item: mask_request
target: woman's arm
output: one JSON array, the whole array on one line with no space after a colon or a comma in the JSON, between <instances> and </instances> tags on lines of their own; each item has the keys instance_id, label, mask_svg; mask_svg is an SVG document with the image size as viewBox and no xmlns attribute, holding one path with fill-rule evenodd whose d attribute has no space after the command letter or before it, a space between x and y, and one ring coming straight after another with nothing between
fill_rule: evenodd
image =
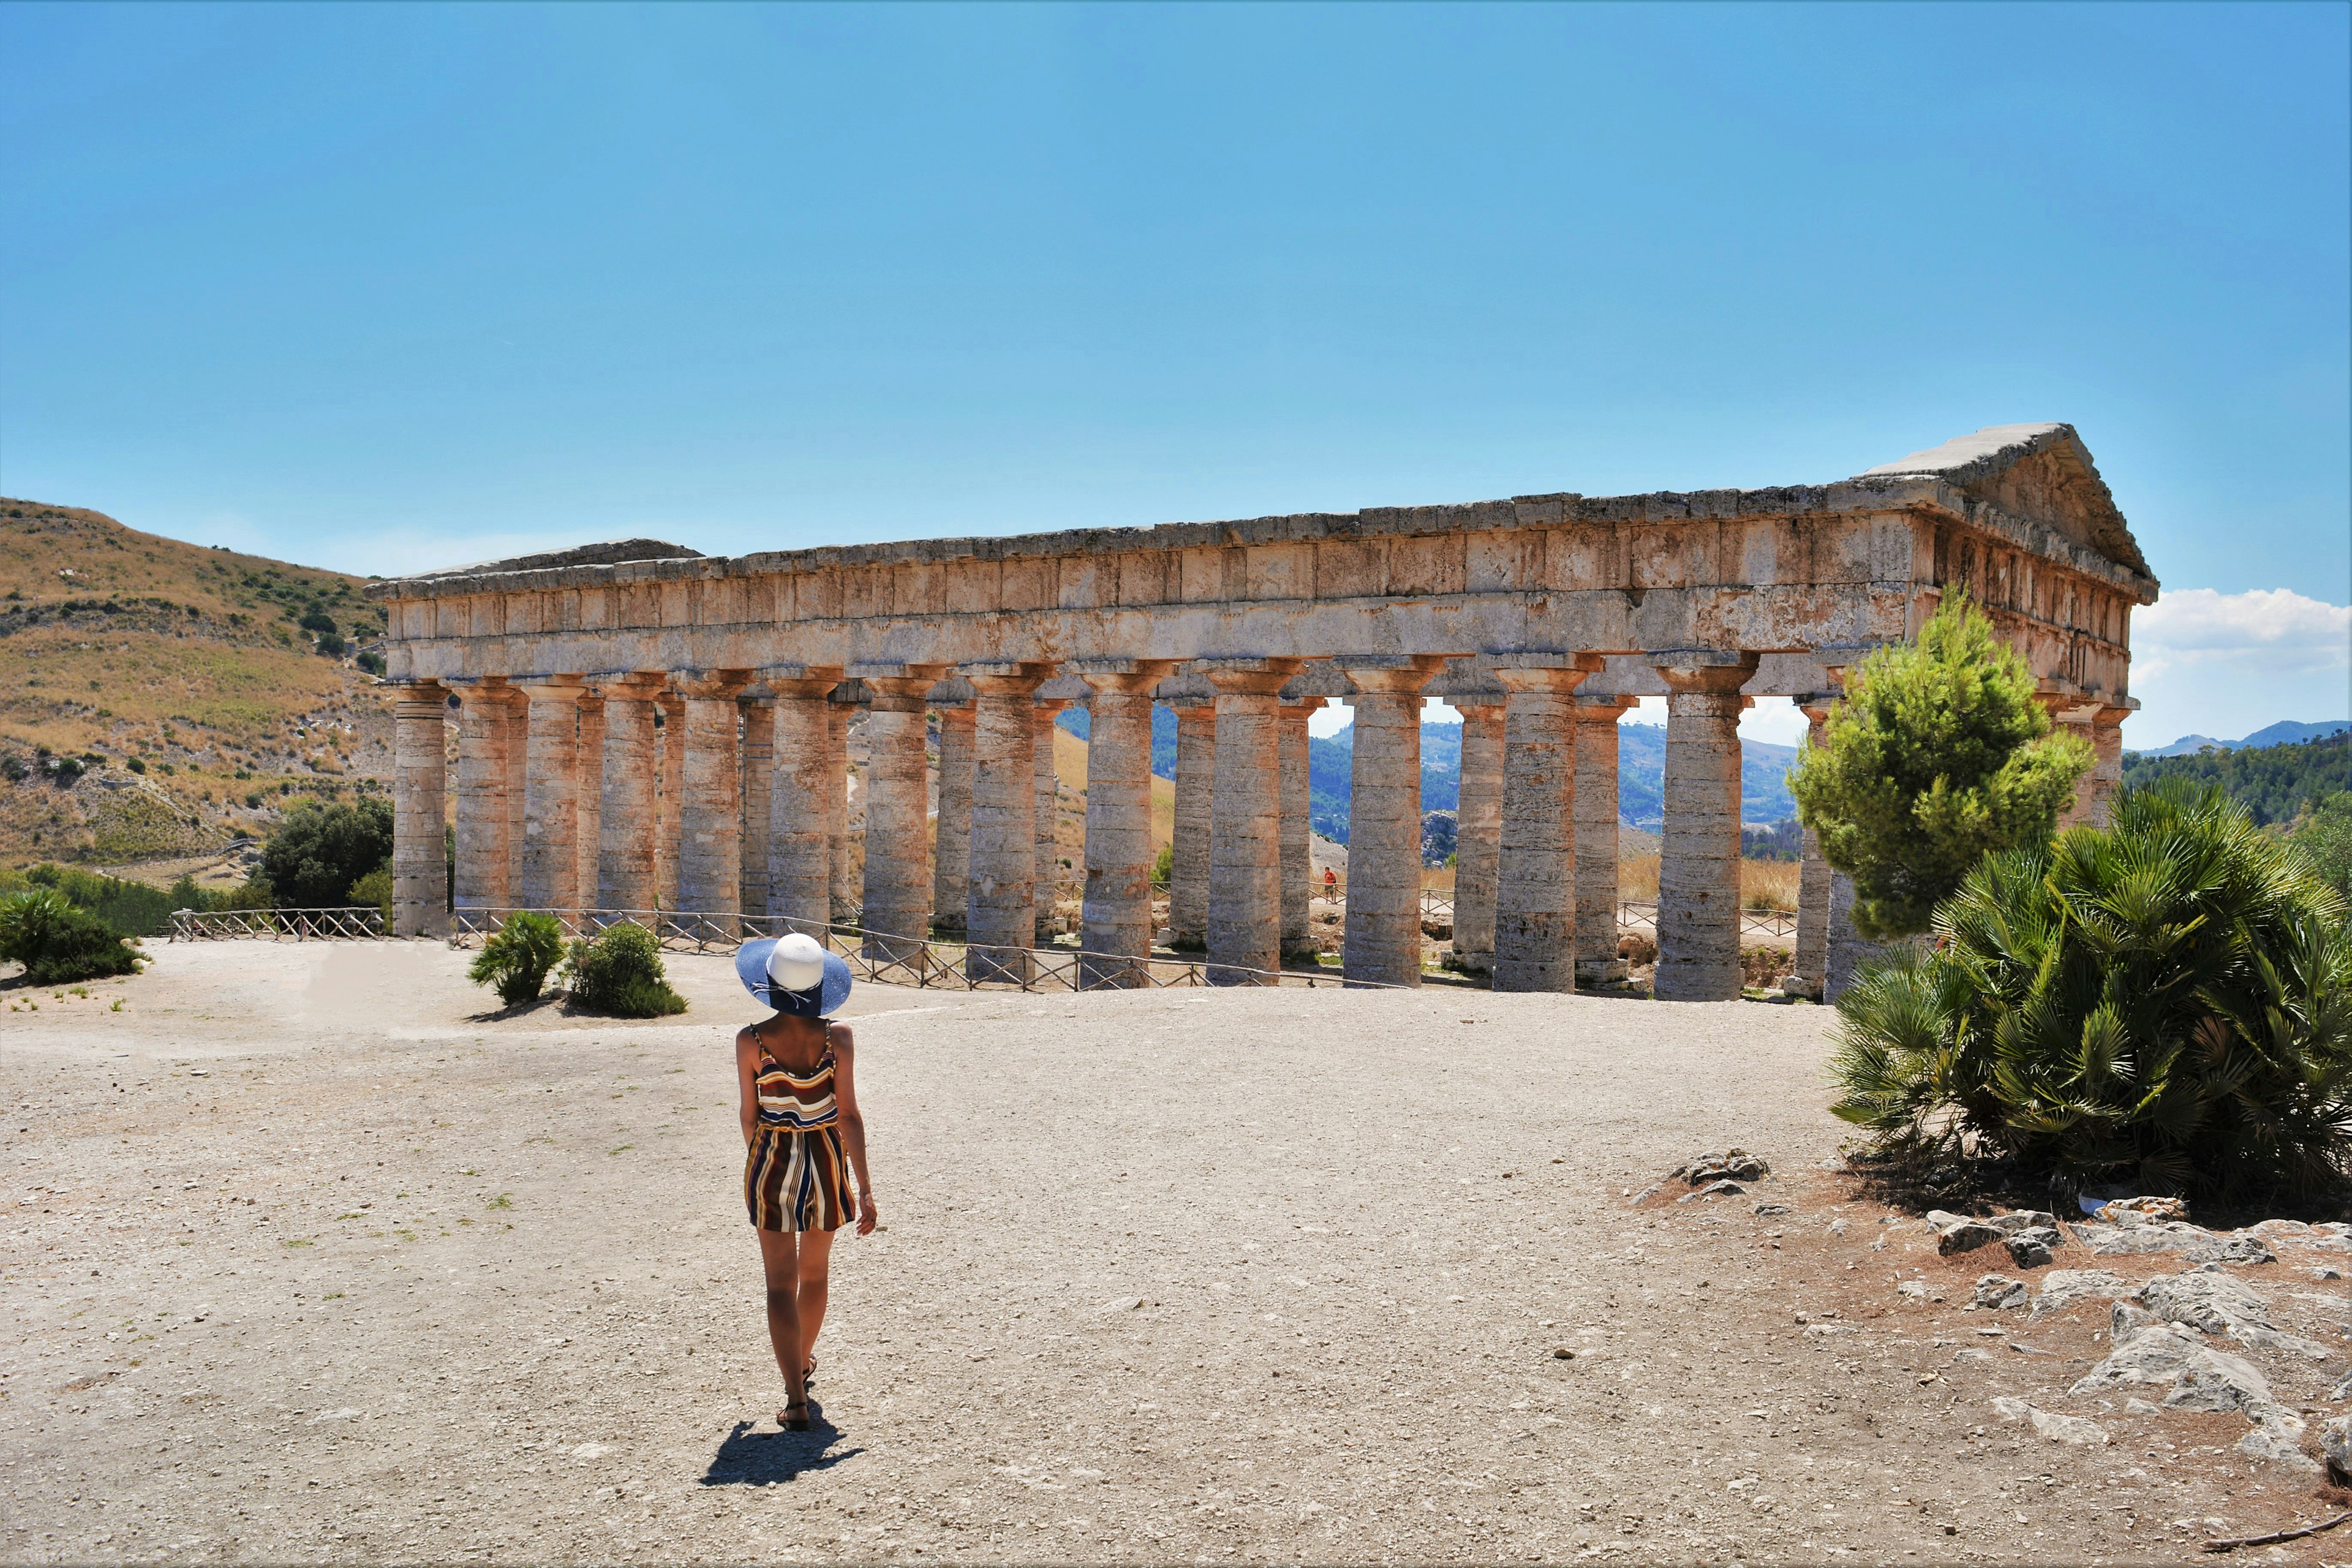
<instances>
[{"instance_id":1,"label":"woman's arm","mask_svg":"<svg viewBox=\"0 0 2352 1568\"><path fill-rule=\"evenodd\" d=\"M835 1060L835 1083L837 1107L846 1149L859 1190L857 1234L868 1235L876 1228L877 1215L869 1171L864 1122L856 1096L854 1076L854 1037L848 1025L836 1023L827 1026Z\"/></svg>"},{"instance_id":2,"label":"woman's arm","mask_svg":"<svg viewBox=\"0 0 2352 1568\"><path fill-rule=\"evenodd\" d=\"M751 1029L748 1027L739 1031L735 1041L738 1064L739 1093L739 1119L744 1142L749 1146L756 1134L758 1100L757 1082L758 1045Z\"/></svg>"}]
</instances>

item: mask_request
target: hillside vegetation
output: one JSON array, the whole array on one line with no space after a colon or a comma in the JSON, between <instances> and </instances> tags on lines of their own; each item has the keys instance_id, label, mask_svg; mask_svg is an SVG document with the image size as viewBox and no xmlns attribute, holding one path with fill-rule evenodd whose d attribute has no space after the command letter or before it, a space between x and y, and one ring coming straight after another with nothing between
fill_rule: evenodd
<instances>
[{"instance_id":1,"label":"hillside vegetation","mask_svg":"<svg viewBox=\"0 0 2352 1568\"><path fill-rule=\"evenodd\" d=\"M2316 740L2244 750L2210 750L2189 755L2162 756L2126 753L2122 783L2134 787L2182 778L2200 785L2218 785L2245 807L2258 826L2289 823L2332 794L2352 790L2352 733L2339 733Z\"/></svg>"},{"instance_id":2,"label":"hillside vegetation","mask_svg":"<svg viewBox=\"0 0 2352 1568\"><path fill-rule=\"evenodd\" d=\"M351 647L381 637L382 610L361 600L358 577L142 534L95 511L0 498L0 864L48 860L116 864L215 852L240 836L265 834L298 798L383 787L392 763L389 695L355 665Z\"/></svg>"}]
</instances>

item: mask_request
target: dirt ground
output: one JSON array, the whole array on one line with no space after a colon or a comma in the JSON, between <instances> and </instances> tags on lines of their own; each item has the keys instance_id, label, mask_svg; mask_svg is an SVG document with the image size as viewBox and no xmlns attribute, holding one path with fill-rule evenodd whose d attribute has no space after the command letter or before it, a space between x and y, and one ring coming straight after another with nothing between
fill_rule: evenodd
<instances>
[{"instance_id":1,"label":"dirt ground","mask_svg":"<svg viewBox=\"0 0 2352 1568\"><path fill-rule=\"evenodd\" d=\"M2236 1455L2243 1416L2141 1414L2063 1391L2104 1352L2105 1301L2036 1319L1962 1310L1983 1255L1940 1260L1916 1222L1861 1201L1836 1166L1841 1127L1822 1110L1826 1013L1804 1006L1318 990L1034 996L861 989L852 1003L884 1231L839 1243L812 1435L782 1436L744 1215L729 1039L750 1014L724 958L675 959L685 1017L630 1025L539 1010L499 1018L437 945L153 944L147 973L76 994L0 991L0 1078L12 1221L0 1243L0 1555L12 1562L801 1560L2081 1562L2191 1558L2208 1535L2260 1532L2325 1514L2310 1473ZM2282 1246L2278 1264L2241 1270L2332 1353L2326 1367L2263 1362L2282 1401L2317 1418L2343 1361L2342 1294ZM1746 1199L1633 1200L1686 1154L1735 1142L1765 1154L1777 1174ZM1996 1395L2097 1421L2115 1440L2074 1447L1997 1414ZM2239 1560L2343 1562L2352 1529ZM2143 1279L2178 1262L2100 1259Z\"/></svg>"}]
</instances>

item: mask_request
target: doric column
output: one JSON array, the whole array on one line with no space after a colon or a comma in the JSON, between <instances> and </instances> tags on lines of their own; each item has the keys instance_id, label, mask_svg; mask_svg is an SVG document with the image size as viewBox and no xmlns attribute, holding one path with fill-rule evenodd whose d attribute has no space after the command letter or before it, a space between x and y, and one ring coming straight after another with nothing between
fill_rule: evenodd
<instances>
[{"instance_id":1,"label":"doric column","mask_svg":"<svg viewBox=\"0 0 2352 1568\"><path fill-rule=\"evenodd\" d=\"M2102 704L2093 710L2084 732L2094 752L2094 764L2078 787L2080 820L2088 826L2105 830L2109 825L2113 795L2121 787L2123 742L2120 725L2138 705L2136 700L2125 704Z\"/></svg>"},{"instance_id":2,"label":"doric column","mask_svg":"<svg viewBox=\"0 0 2352 1568\"><path fill-rule=\"evenodd\" d=\"M744 914L763 915L770 905L771 839L774 773L775 699L770 695L747 695L740 700L741 743L740 752L739 908Z\"/></svg>"},{"instance_id":3,"label":"doric column","mask_svg":"<svg viewBox=\"0 0 2352 1568\"><path fill-rule=\"evenodd\" d=\"M1058 714L1071 704L1067 699L1038 697L1034 700L1034 937L1040 947L1049 941L1059 884L1058 805L1059 783L1055 761L1055 737Z\"/></svg>"},{"instance_id":4,"label":"doric column","mask_svg":"<svg viewBox=\"0 0 2352 1568\"><path fill-rule=\"evenodd\" d=\"M1084 892L1079 982L1082 988L1118 988L1142 985L1152 941L1150 795L1153 688L1173 666L1168 661L1093 661L1075 667L1093 689L1089 708Z\"/></svg>"},{"instance_id":5,"label":"doric column","mask_svg":"<svg viewBox=\"0 0 2352 1568\"><path fill-rule=\"evenodd\" d=\"M1740 955L1741 765L1738 721L1746 702L1738 689L1752 676L1759 659L1751 653L1696 649L1653 654L1651 661L1668 687L1656 962L1654 996L1664 1001L1736 1001L1743 991Z\"/></svg>"},{"instance_id":6,"label":"doric column","mask_svg":"<svg viewBox=\"0 0 2352 1568\"><path fill-rule=\"evenodd\" d=\"M966 911L967 979L1024 981L1029 973L1027 950L1034 936L1034 890L1036 868L1035 741L1037 716L1034 694L1051 668L1042 664L1003 662L964 666L961 671L974 688L969 876Z\"/></svg>"},{"instance_id":7,"label":"doric column","mask_svg":"<svg viewBox=\"0 0 2352 1568\"><path fill-rule=\"evenodd\" d=\"M926 694L947 667L940 664L873 664L850 668L870 691L867 722L868 760L865 776L865 858L862 924L868 934L865 945L868 957L905 963L918 958L929 933L931 883L928 821Z\"/></svg>"},{"instance_id":8,"label":"doric column","mask_svg":"<svg viewBox=\"0 0 2352 1568\"><path fill-rule=\"evenodd\" d=\"M1417 986L1421 984L1423 939L1421 927L1422 847L1420 731L1423 688L1444 661L1438 657L1385 656L1335 659L1359 689L1347 700L1354 710L1349 851L1349 883L1343 952L1343 975L1348 982Z\"/></svg>"},{"instance_id":9,"label":"doric column","mask_svg":"<svg viewBox=\"0 0 2352 1568\"><path fill-rule=\"evenodd\" d=\"M830 901L835 924L846 921L862 900L862 880L853 860L848 826L850 783L846 732L855 710L862 705L861 701L844 701L836 695L827 705L826 714L831 776L827 811L832 894Z\"/></svg>"},{"instance_id":10,"label":"doric column","mask_svg":"<svg viewBox=\"0 0 2352 1568\"><path fill-rule=\"evenodd\" d=\"M1491 973L1494 963L1498 838L1503 793L1505 693L1451 695L1445 700L1463 715L1454 904L1453 967L1472 974Z\"/></svg>"},{"instance_id":11,"label":"doric column","mask_svg":"<svg viewBox=\"0 0 2352 1568\"><path fill-rule=\"evenodd\" d=\"M1309 771L1310 751L1309 722L1312 713L1324 704L1321 697L1284 698L1278 710L1280 771L1281 952L1284 963L1316 963L1317 949L1311 935L1312 870Z\"/></svg>"},{"instance_id":12,"label":"doric column","mask_svg":"<svg viewBox=\"0 0 2352 1568\"><path fill-rule=\"evenodd\" d=\"M683 776L679 815L678 912L707 917L719 935L733 935L740 908L740 719L737 700L749 678L743 671L674 672L673 684L684 700Z\"/></svg>"},{"instance_id":13,"label":"doric column","mask_svg":"<svg viewBox=\"0 0 2352 1568\"><path fill-rule=\"evenodd\" d=\"M393 933L399 936L446 936L448 929L447 905L449 888L445 843L446 742L444 731L447 692L436 682L420 682L403 688L395 705L394 816Z\"/></svg>"},{"instance_id":14,"label":"doric column","mask_svg":"<svg viewBox=\"0 0 2352 1568\"><path fill-rule=\"evenodd\" d=\"M1170 898L1170 926L1173 948L1197 950L1206 944L1216 712L1213 699L1184 697L1168 700L1178 721Z\"/></svg>"},{"instance_id":15,"label":"doric column","mask_svg":"<svg viewBox=\"0 0 2352 1568\"><path fill-rule=\"evenodd\" d=\"M558 676L523 687L529 701L521 900L523 907L569 915L579 910L577 816L577 705L583 692L577 676Z\"/></svg>"},{"instance_id":16,"label":"doric column","mask_svg":"<svg viewBox=\"0 0 2352 1568\"><path fill-rule=\"evenodd\" d=\"M774 698L773 743L776 765L770 804L767 913L824 928L834 921L834 830L845 807L845 784L828 695L840 679L839 668L796 667L762 672Z\"/></svg>"},{"instance_id":17,"label":"doric column","mask_svg":"<svg viewBox=\"0 0 2352 1568\"><path fill-rule=\"evenodd\" d=\"M660 697L662 756L656 812L656 889L662 911L674 914L680 910L681 821L686 750L686 718L684 699L675 690L665 689Z\"/></svg>"},{"instance_id":18,"label":"doric column","mask_svg":"<svg viewBox=\"0 0 2352 1568\"><path fill-rule=\"evenodd\" d=\"M1210 841L1207 926L1208 977L1212 984L1261 984L1249 971L1277 972L1280 964L1281 889L1278 689L1304 663L1294 658L1222 658L1204 662L1203 671L1217 692Z\"/></svg>"},{"instance_id":19,"label":"doric column","mask_svg":"<svg viewBox=\"0 0 2352 1568\"><path fill-rule=\"evenodd\" d=\"M1597 656L1533 653L1501 657L1494 672L1507 694L1503 795L1499 830L1493 989L1499 991L1568 993L1574 990L1575 844L1573 815L1575 741L1574 689L1600 662Z\"/></svg>"},{"instance_id":20,"label":"doric column","mask_svg":"<svg viewBox=\"0 0 2352 1568\"><path fill-rule=\"evenodd\" d=\"M1829 888L1826 972L1822 994L1822 1001L1834 1004L1853 982L1862 965L1884 951L1884 945L1861 938L1852 921L1856 890L1850 874L1832 871Z\"/></svg>"},{"instance_id":21,"label":"doric column","mask_svg":"<svg viewBox=\"0 0 2352 1568\"><path fill-rule=\"evenodd\" d=\"M606 700L597 688L584 688L579 701L576 733L577 781L575 836L579 859L576 886L583 909L600 908L604 774L605 771L607 728Z\"/></svg>"},{"instance_id":22,"label":"doric column","mask_svg":"<svg viewBox=\"0 0 2352 1568\"><path fill-rule=\"evenodd\" d=\"M656 877L656 781L659 761L654 718L663 676L635 675L604 687L604 749L597 903L603 909L645 911L654 909L657 887Z\"/></svg>"},{"instance_id":23,"label":"doric column","mask_svg":"<svg viewBox=\"0 0 2352 1568\"><path fill-rule=\"evenodd\" d=\"M1619 885L1619 719L1635 698L1579 696L1575 700L1577 727L1574 795L1576 910L1574 946L1577 980L1580 988L1624 979L1629 966L1617 953Z\"/></svg>"},{"instance_id":24,"label":"doric column","mask_svg":"<svg viewBox=\"0 0 2352 1568\"><path fill-rule=\"evenodd\" d=\"M930 701L929 707L939 720L938 806L934 835L933 929L944 934L963 935L968 920L975 718L972 702L963 699Z\"/></svg>"},{"instance_id":25,"label":"doric column","mask_svg":"<svg viewBox=\"0 0 2352 1568\"><path fill-rule=\"evenodd\" d=\"M514 695L502 679L491 679L460 689L459 746L455 809L455 903L460 910L494 910L513 907L511 827L512 816L509 800L509 745L521 739L511 721Z\"/></svg>"},{"instance_id":26,"label":"doric column","mask_svg":"<svg viewBox=\"0 0 2352 1568\"><path fill-rule=\"evenodd\" d=\"M507 773L505 794L508 818L504 908L521 907L524 896L523 862L525 850L530 706L525 691L509 685L505 688L507 743L506 748Z\"/></svg>"},{"instance_id":27,"label":"doric column","mask_svg":"<svg viewBox=\"0 0 2352 1568\"><path fill-rule=\"evenodd\" d=\"M1818 833L1809 826L1802 829L1798 916L1792 972L1780 986L1784 993L1822 998L1828 968L1831 890L1833 872L1822 856ZM1806 747L1818 750L1826 745L1826 721L1837 697L1834 689L1797 695L1795 701L1809 721Z\"/></svg>"}]
</instances>

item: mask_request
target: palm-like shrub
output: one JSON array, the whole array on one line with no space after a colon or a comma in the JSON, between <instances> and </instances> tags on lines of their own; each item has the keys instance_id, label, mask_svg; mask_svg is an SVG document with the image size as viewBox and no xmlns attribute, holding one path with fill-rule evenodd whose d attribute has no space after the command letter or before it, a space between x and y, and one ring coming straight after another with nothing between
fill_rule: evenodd
<instances>
[{"instance_id":1,"label":"palm-like shrub","mask_svg":"<svg viewBox=\"0 0 2352 1568\"><path fill-rule=\"evenodd\" d=\"M504 1004L512 1006L539 997L548 973L564 955L564 938L562 925L552 915L527 910L509 915L498 932L489 938L468 969L468 978L475 983L491 984Z\"/></svg>"},{"instance_id":2,"label":"palm-like shrub","mask_svg":"<svg viewBox=\"0 0 2352 1568\"><path fill-rule=\"evenodd\" d=\"M1832 1068L1838 1115L1874 1131L1882 1152L1932 1163L1973 1146L2074 1187L2116 1180L2231 1199L2335 1188L2352 1165L2352 943L2344 901L2297 852L2263 834L2220 791L2143 790L2116 796L2108 830L2073 828L2050 845L1990 855L1935 912L1936 946L1906 945L1879 961L1840 999L1841 1026Z\"/></svg>"},{"instance_id":3,"label":"palm-like shrub","mask_svg":"<svg viewBox=\"0 0 2352 1568\"><path fill-rule=\"evenodd\" d=\"M658 941L651 931L635 922L624 921L608 927L593 937L574 941L565 963L574 998L583 1008L614 1016L645 1018L684 1013L688 1004L667 984Z\"/></svg>"},{"instance_id":4,"label":"palm-like shrub","mask_svg":"<svg viewBox=\"0 0 2352 1568\"><path fill-rule=\"evenodd\" d=\"M36 984L58 984L136 973L140 960L117 931L99 917L77 907L54 888L37 887L0 898L0 958L23 963L26 979Z\"/></svg>"}]
</instances>

